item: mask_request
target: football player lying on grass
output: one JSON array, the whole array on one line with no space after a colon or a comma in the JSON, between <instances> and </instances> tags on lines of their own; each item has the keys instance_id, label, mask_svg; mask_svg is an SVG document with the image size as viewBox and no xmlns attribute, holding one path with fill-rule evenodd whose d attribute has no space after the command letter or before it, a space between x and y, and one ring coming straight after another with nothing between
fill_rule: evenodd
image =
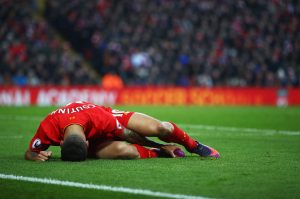
<instances>
[{"instance_id":1,"label":"football player lying on grass","mask_svg":"<svg viewBox=\"0 0 300 199\"><path fill-rule=\"evenodd\" d=\"M103 159L129 159L165 157L182 157L185 155L178 146L171 144L160 144L149 139L146 137L157 137L161 140L168 143L176 143L184 146L187 151L197 154L202 157L220 158L220 155L216 150L208 146L202 144L192 138L172 122L163 122L142 113L118 111L108 107L99 106L91 103L78 101L78 102L71 103L52 112L41 122L25 154L25 160L46 161L52 156L52 151L46 151L50 145L55 146L61 146L61 159L67 161L84 161L87 157Z\"/></svg>"}]
</instances>

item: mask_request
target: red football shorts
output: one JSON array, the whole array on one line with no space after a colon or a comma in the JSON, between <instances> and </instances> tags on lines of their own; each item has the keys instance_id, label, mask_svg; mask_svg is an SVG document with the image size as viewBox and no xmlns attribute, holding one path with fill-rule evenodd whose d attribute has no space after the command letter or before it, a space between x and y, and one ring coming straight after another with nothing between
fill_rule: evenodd
<instances>
[{"instance_id":1,"label":"red football shorts","mask_svg":"<svg viewBox=\"0 0 300 199\"><path fill-rule=\"evenodd\" d=\"M134 113L134 112L121 111L113 109L109 107L105 107L104 109L108 112L112 114L126 129L129 120L130 118Z\"/></svg>"},{"instance_id":2,"label":"red football shorts","mask_svg":"<svg viewBox=\"0 0 300 199\"><path fill-rule=\"evenodd\" d=\"M88 154L89 157L94 158L96 157L96 153L102 148L106 146L108 142L106 141L120 141L120 139L114 135L110 134L108 134L102 139L90 141L89 145ZM126 128L129 120L134 113L135 112L129 112L116 110L109 107L105 107L104 109L108 112L112 114L120 123L122 126Z\"/></svg>"}]
</instances>

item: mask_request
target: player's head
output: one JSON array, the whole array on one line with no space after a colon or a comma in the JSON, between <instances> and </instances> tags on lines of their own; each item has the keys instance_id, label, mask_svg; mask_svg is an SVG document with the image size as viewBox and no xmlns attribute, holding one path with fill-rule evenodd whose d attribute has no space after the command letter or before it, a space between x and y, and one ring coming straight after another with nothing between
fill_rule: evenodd
<instances>
[{"instance_id":1,"label":"player's head","mask_svg":"<svg viewBox=\"0 0 300 199\"><path fill-rule=\"evenodd\" d=\"M61 159L65 161L82 161L86 160L87 156L88 147L87 143L83 138L83 137L77 134L71 134L64 138L64 140L61 145Z\"/></svg>"}]
</instances>

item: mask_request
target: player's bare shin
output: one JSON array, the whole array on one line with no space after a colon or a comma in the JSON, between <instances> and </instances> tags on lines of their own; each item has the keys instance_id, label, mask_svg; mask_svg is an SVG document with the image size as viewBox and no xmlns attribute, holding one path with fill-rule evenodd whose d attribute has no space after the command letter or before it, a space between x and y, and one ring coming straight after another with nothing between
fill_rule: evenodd
<instances>
[{"instance_id":1,"label":"player's bare shin","mask_svg":"<svg viewBox=\"0 0 300 199\"><path fill-rule=\"evenodd\" d=\"M99 143L95 152L95 157L101 159L135 159L139 158L139 154L135 147L132 145L122 141L105 141L107 142L103 142Z\"/></svg>"}]
</instances>

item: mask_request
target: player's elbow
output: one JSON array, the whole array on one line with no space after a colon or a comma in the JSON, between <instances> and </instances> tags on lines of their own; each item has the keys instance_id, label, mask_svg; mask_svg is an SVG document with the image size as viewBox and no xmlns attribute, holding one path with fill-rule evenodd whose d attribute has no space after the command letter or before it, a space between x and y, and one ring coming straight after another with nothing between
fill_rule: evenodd
<instances>
[{"instance_id":1,"label":"player's elbow","mask_svg":"<svg viewBox=\"0 0 300 199\"><path fill-rule=\"evenodd\" d=\"M25 154L24 155L24 159L26 160L30 160L29 157L29 150L26 150Z\"/></svg>"},{"instance_id":2,"label":"player's elbow","mask_svg":"<svg viewBox=\"0 0 300 199\"><path fill-rule=\"evenodd\" d=\"M29 149L27 149L24 155L24 159L27 160L33 160L32 157L32 153L35 153L33 152Z\"/></svg>"}]
</instances>

